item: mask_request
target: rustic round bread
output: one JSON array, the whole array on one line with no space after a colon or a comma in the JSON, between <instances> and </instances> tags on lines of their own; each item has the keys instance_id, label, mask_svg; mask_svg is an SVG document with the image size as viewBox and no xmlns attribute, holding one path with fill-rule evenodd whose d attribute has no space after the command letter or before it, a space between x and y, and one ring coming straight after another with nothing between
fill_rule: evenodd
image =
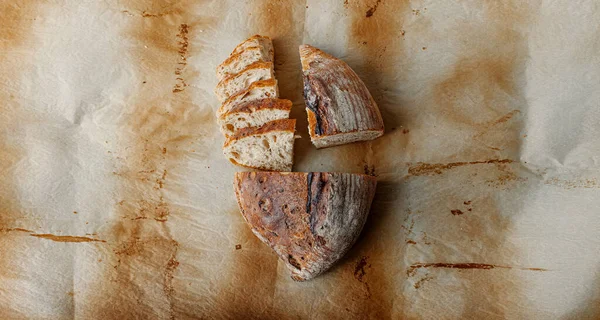
<instances>
[{"instance_id":1,"label":"rustic round bread","mask_svg":"<svg viewBox=\"0 0 600 320\"><path fill-rule=\"evenodd\" d=\"M304 173L300 172L239 172L235 174L234 186L235 192L242 215L256 236L273 249L291 272L294 280L302 281L311 279L327 270L345 254L356 241L366 221L375 192L377 182L375 177L360 174L315 172Z\"/></svg>"}]
</instances>

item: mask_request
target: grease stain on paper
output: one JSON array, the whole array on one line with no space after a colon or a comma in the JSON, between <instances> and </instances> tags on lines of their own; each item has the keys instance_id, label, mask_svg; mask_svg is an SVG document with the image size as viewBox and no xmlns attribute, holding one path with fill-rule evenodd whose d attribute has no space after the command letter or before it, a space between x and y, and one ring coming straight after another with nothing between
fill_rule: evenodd
<instances>
[{"instance_id":1,"label":"grease stain on paper","mask_svg":"<svg viewBox=\"0 0 600 320\"><path fill-rule=\"evenodd\" d=\"M490 164L500 164L513 163L515 160L505 159L492 159L490 160L475 161L463 162L458 162L442 164L436 163L433 164L429 163L418 163L409 167L408 172L410 176L427 176L438 175L442 174L446 171L458 167L471 165Z\"/></svg>"},{"instance_id":2,"label":"grease stain on paper","mask_svg":"<svg viewBox=\"0 0 600 320\"><path fill-rule=\"evenodd\" d=\"M529 271L549 271L548 269L540 268L534 268L516 267L499 265L479 263L414 263L407 269L407 276L411 277L410 276L414 275L416 269L425 268L433 268L456 269L481 269L485 270L496 269L515 269Z\"/></svg>"}]
</instances>

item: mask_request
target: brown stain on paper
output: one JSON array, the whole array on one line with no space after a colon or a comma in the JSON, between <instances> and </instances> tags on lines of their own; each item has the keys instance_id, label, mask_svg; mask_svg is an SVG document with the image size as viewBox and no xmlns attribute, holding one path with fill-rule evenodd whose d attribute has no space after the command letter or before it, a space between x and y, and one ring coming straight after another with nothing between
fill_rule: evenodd
<instances>
[{"instance_id":1,"label":"brown stain on paper","mask_svg":"<svg viewBox=\"0 0 600 320\"><path fill-rule=\"evenodd\" d=\"M347 57L342 57L363 81L377 104L382 115L387 131L386 135L390 134L392 128L402 128L402 102L397 95L390 95L388 89L405 76L396 71L400 61L406 59L405 44L401 34L404 30L405 20L410 9L410 1L360 0L354 1L343 9L344 14L351 20L345 33L348 37L346 53ZM385 173L387 166L383 157L377 156L386 146L381 145L382 141L388 141L385 136L372 141L352 144L336 148L334 156L345 165L336 165L336 170L360 172L346 169L353 165L370 168L367 172L372 173L371 168L377 168L380 176Z\"/></svg>"},{"instance_id":2,"label":"brown stain on paper","mask_svg":"<svg viewBox=\"0 0 600 320\"><path fill-rule=\"evenodd\" d=\"M52 241L56 242L73 243L98 242L102 242L106 243L106 241L101 239L79 236L63 235L45 234L35 233L34 231L22 228L0 228L0 233L3 232L3 233L14 232L28 233L30 236L38 238ZM96 235L95 233L91 235Z\"/></svg>"},{"instance_id":3,"label":"brown stain on paper","mask_svg":"<svg viewBox=\"0 0 600 320\"><path fill-rule=\"evenodd\" d=\"M369 284L364 278L367 273L367 271L372 265L368 263L368 258L367 256L363 256L356 264L354 271L354 278L361 283L365 285L366 292L366 296L367 298L371 298L371 290Z\"/></svg>"},{"instance_id":4,"label":"brown stain on paper","mask_svg":"<svg viewBox=\"0 0 600 320\"><path fill-rule=\"evenodd\" d=\"M385 93L385 87L391 83L395 82L398 76L395 71L394 65L405 56L403 39L398 38L403 29L404 21L404 14L410 10L410 1L403 0L399 1L365 0L359 0L348 11L352 20L350 25L348 45L349 52L356 56L356 62L352 61L350 65L364 82L375 100L378 104L387 128L398 127L401 123L389 123L385 106L380 104Z\"/></svg>"},{"instance_id":5,"label":"brown stain on paper","mask_svg":"<svg viewBox=\"0 0 600 320\"><path fill-rule=\"evenodd\" d=\"M458 167L473 165L488 164L503 164L512 163L515 161L508 159L493 159L489 160L476 161L464 162L456 162L452 163L440 164L420 163L413 165L408 168L408 172L409 176L426 176L439 175L444 173L446 171Z\"/></svg>"},{"instance_id":6,"label":"brown stain on paper","mask_svg":"<svg viewBox=\"0 0 600 320\"><path fill-rule=\"evenodd\" d=\"M435 179L430 183L436 183L444 191L435 195L436 203L424 205L434 211L426 215L418 214L415 218L416 223L431 236L436 239L434 245L423 247L424 254L435 262L410 261L405 270L407 278L413 285L414 290L420 291L416 297L410 289L403 294L410 296L412 310L408 310L409 314L422 316L442 311L433 301L450 293L446 304L456 303L462 311L458 313L450 313L448 317L469 318L478 318L486 314L493 314L499 318L512 318L523 314L523 310L509 307L523 302L526 297L521 288L526 282L518 271L548 271L544 268L510 265L519 260L518 251L509 239L514 227L514 216L510 211L519 212L520 203L507 208L494 196L498 191L487 186L486 176L463 176L457 171L444 176L425 176L418 179ZM445 210L435 210L449 198L458 197L450 186L463 184L467 181L474 184L473 188L479 188L478 198L470 201L477 204L477 210L462 215L460 220L454 217ZM445 220L443 224L432 223L440 219ZM441 279L453 279L452 285ZM483 272L463 272L466 270L480 270ZM459 252L448 248L460 248ZM447 261L460 260L453 263ZM420 281L425 278L429 280Z\"/></svg>"},{"instance_id":7,"label":"brown stain on paper","mask_svg":"<svg viewBox=\"0 0 600 320\"><path fill-rule=\"evenodd\" d=\"M0 243L1 252L0 257L1 278L23 274L23 264L28 262L28 258L25 254L29 248L27 243L19 233L30 231L21 225L31 222L31 216L21 204L21 190L20 163L26 160L28 155L22 144L26 128L36 121L36 117L28 107L31 98L23 89L20 79L34 67L34 55L39 29L36 24L43 23L46 1L1 1L0 6L0 16L3 20L0 24L0 80L0 142L0 175L2 179L0 186ZM4 281L0 293L3 302L0 311L0 319L22 319L31 318L31 314L27 314L13 302L23 299L18 295L29 291L31 282L12 282L10 289ZM64 310L72 310L73 303L65 301Z\"/></svg>"},{"instance_id":8,"label":"brown stain on paper","mask_svg":"<svg viewBox=\"0 0 600 320\"><path fill-rule=\"evenodd\" d=\"M568 190L573 189L585 188L586 189L600 188L600 184L598 182L595 178L576 179L570 180L561 179L554 177L556 178L551 178L543 182L548 185L551 185L563 188Z\"/></svg>"},{"instance_id":9,"label":"brown stain on paper","mask_svg":"<svg viewBox=\"0 0 600 320\"><path fill-rule=\"evenodd\" d=\"M519 212L520 202L507 206L497 194L509 188L517 188L521 185L513 182L523 181L512 169L517 166L507 156L517 152L520 144L519 130L523 120L521 109L527 104L523 93L527 52L526 39L519 29L529 20L523 12L535 12L517 1L470 3L467 9L486 17L481 20L454 20L456 35L449 38L458 49L453 62L430 87L435 117L460 131L462 146L448 159L459 159L463 161L440 163L409 163L407 184L416 186L412 193L431 192L427 186L436 185L437 192L428 199L413 200L417 212L428 213L412 215L416 225L435 240L431 245L418 247L434 263L408 262L405 269L408 282L413 285L403 293L406 300L404 318L422 318L448 311L446 316L452 318L528 318L526 308L521 308L528 300L522 288L528 284L518 271L523 268L505 265L503 261L513 263L519 259L519 251L511 242L510 236L514 227L513 212ZM466 206L476 202L477 209L458 207L449 213L447 203L456 203L457 199ZM476 188L475 197L465 202L461 192L463 188ZM415 141L413 154L421 155L419 141ZM429 31L428 35L423 33L423 45L429 36L436 38L436 33ZM468 262L456 263L438 262L462 260L466 257ZM427 50L423 54L432 52L436 47L427 44ZM418 20L427 15L424 9L419 11ZM540 268L524 268L531 271L544 271ZM414 35L415 31L409 28L406 32ZM454 285L442 279L453 279ZM498 50L497 43L506 44ZM449 248L460 248L459 253ZM444 304L439 304L438 299L444 299ZM474 263L470 261L483 261L487 263ZM486 171L489 165L494 171ZM456 308L444 308L449 304Z\"/></svg>"},{"instance_id":10,"label":"brown stain on paper","mask_svg":"<svg viewBox=\"0 0 600 320\"><path fill-rule=\"evenodd\" d=\"M0 114L3 114L0 118L0 172L2 179L0 186L0 229L9 228L12 223L22 215L23 211L18 203L16 169L17 164L27 156L20 146L20 142L14 139L18 133L17 129L19 124L16 120L26 121L27 117L18 92L19 88L15 86L14 77L8 75L20 75L19 70L29 66L28 55L17 53L21 58L16 63L7 59L0 60L0 80L3 84L0 94ZM5 58L14 55L30 41L34 38L32 26L39 14L38 5L43 3L29 2L22 3L6 1L0 4L0 15L2 19L0 26L0 51Z\"/></svg>"},{"instance_id":11,"label":"brown stain on paper","mask_svg":"<svg viewBox=\"0 0 600 320\"><path fill-rule=\"evenodd\" d=\"M521 142L520 131L523 121L520 110L526 106L525 89L525 71L528 54L528 49L525 38L526 33L521 31L528 22L533 20L529 13L536 11L536 5L517 0L501 2L484 2L471 5L471 10L481 13L485 18L485 23L474 20L462 21L455 30L458 40L457 46L462 48L457 60L432 88L435 102L441 115L475 141L460 153L478 153L481 158L501 151L505 154L517 153ZM494 44L503 42L501 49Z\"/></svg>"},{"instance_id":12,"label":"brown stain on paper","mask_svg":"<svg viewBox=\"0 0 600 320\"><path fill-rule=\"evenodd\" d=\"M451 210L451 214L454 215L462 215L463 213L462 211L458 209L453 209L455 210Z\"/></svg>"},{"instance_id":13,"label":"brown stain on paper","mask_svg":"<svg viewBox=\"0 0 600 320\"><path fill-rule=\"evenodd\" d=\"M432 261L447 261L456 254L474 261L498 262L490 252L498 252L510 262L517 258L518 250L512 245L509 237L514 228L511 213L496 197L497 189L515 188L518 176L502 171L502 165L510 172L512 160L506 157L519 149L519 126L522 122L521 108L525 105L523 86L527 47L518 25L528 20L518 10L524 6L510 2L497 3L486 2L470 4L461 10L481 11L485 19L459 21L455 24L463 35L457 38L473 45L465 45L464 51L456 53L456 62L429 85L433 99L428 100L437 119L447 122L467 135L464 148L448 156L461 162L431 163L410 163L405 186L409 188L408 203L416 207L407 225L406 258L415 250L432 258ZM384 0L370 17L365 17L365 11L372 7L377 1L361 1L357 6L364 6L354 14L348 46L350 55L360 54L362 65L356 63L352 65L367 85L380 107L388 128L410 126L410 138L419 139L419 124L401 123L402 100L386 93L385 87L406 77L398 67L404 64L403 59L412 59L405 51L412 50L421 55L432 54L437 48L427 43L438 31L428 30L423 18L433 10L411 8L410 2ZM523 318L523 311L517 308L526 298L521 287L527 286L516 270L501 268L493 271L467 272L457 268L415 267L413 275L403 279L404 271L386 270L388 275L387 282L400 278L393 305L386 306L398 318L418 319L437 316L447 309L447 303L457 303L448 317L465 318L483 318L490 315L500 318ZM448 213L447 204L458 197L462 201L466 195L460 195L462 186L482 189L473 200L477 203L477 209L457 218ZM481 173L488 166L499 169L484 175L498 177L493 183L476 176L462 177L465 172ZM382 157L373 157L371 163L377 167L381 177L386 177L386 163L378 163ZM452 275L458 284L450 289L440 278L454 271ZM414 141L414 155L418 157L429 154L418 141ZM402 207L402 200L396 200L393 207L377 210L383 214L387 210L397 213ZM432 239L428 246L416 237L422 233ZM372 143L382 150L389 150L390 146L376 142ZM399 130L393 133L387 132L395 139L403 139ZM369 152L362 150L354 156L359 159ZM395 239L384 242L389 246L398 244ZM439 219L447 222L447 228L441 228ZM429 199L421 194L436 191ZM502 52L498 52L497 43L503 43ZM410 101L419 97L405 96L405 100ZM409 268L414 262L407 261L404 268ZM393 141L385 136L379 141ZM460 248L461 252L453 252L451 248ZM358 304L363 310L369 304ZM413 59L414 63L424 63L419 59ZM518 211L518 204L509 210ZM380 289L371 285L372 292ZM462 44L458 42L453 44L459 48ZM370 250L360 255L370 255ZM444 19L456 19L450 15Z\"/></svg>"},{"instance_id":14,"label":"brown stain on paper","mask_svg":"<svg viewBox=\"0 0 600 320\"><path fill-rule=\"evenodd\" d=\"M529 271L548 271L547 269L541 268L533 268L515 267L499 265L479 263L415 263L411 265L407 271L407 275L409 276L413 275L416 269L425 268L435 268L458 269L481 269L485 270L494 269L515 269Z\"/></svg>"},{"instance_id":15,"label":"brown stain on paper","mask_svg":"<svg viewBox=\"0 0 600 320\"><path fill-rule=\"evenodd\" d=\"M215 18L199 16L199 3L192 1L145 1L128 0L116 2L113 6L121 7L123 18L129 25L122 35L122 40L129 43L128 57L136 67L136 81L129 92L120 126L120 139L112 153L115 157L116 166L113 175L117 186L114 203L118 221L111 229L111 246L103 260L106 266L101 296L107 297L97 304L97 310L91 309L92 314L102 314L109 318L145 318L154 317L176 319L179 311L176 301L179 293L178 276L180 244L171 233L170 217L184 210L171 202L169 194L182 192L176 179L192 144L198 149L203 149L204 138L209 132L217 130L211 108L197 106L192 99L188 84L198 78L198 73L188 63L189 58L199 53L203 49L195 45L194 39L202 34L198 31L214 24ZM202 152L194 156L203 156Z\"/></svg>"},{"instance_id":16,"label":"brown stain on paper","mask_svg":"<svg viewBox=\"0 0 600 320\"><path fill-rule=\"evenodd\" d=\"M375 4L367 10L366 14L364 15L368 18L374 15L374 14L382 0L376 0Z\"/></svg>"},{"instance_id":17,"label":"brown stain on paper","mask_svg":"<svg viewBox=\"0 0 600 320\"><path fill-rule=\"evenodd\" d=\"M68 242L72 243L91 242L107 242L104 240L79 236L61 236L50 234L31 234L31 236L44 239L50 240L56 242Z\"/></svg>"}]
</instances>

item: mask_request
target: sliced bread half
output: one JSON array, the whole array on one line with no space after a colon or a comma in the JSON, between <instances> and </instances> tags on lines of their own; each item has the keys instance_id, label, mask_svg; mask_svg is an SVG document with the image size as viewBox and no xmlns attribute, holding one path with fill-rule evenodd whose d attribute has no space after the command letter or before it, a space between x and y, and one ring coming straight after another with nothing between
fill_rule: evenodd
<instances>
[{"instance_id":1,"label":"sliced bread half","mask_svg":"<svg viewBox=\"0 0 600 320\"><path fill-rule=\"evenodd\" d=\"M234 164L254 169L274 171L291 171L293 163L293 153L295 126L295 119L284 119L272 121L259 128L255 127L240 129L232 136L227 139L223 147L223 151L226 157Z\"/></svg>"},{"instance_id":2,"label":"sliced bread half","mask_svg":"<svg viewBox=\"0 0 600 320\"><path fill-rule=\"evenodd\" d=\"M215 93L218 99L222 102L231 96L244 90L249 87L250 84L257 81L273 79L274 78L273 63L269 62L259 61L250 65L243 70L236 74L228 76L219 82L215 89Z\"/></svg>"},{"instance_id":3,"label":"sliced bread half","mask_svg":"<svg viewBox=\"0 0 600 320\"><path fill-rule=\"evenodd\" d=\"M270 61L269 54L265 49L261 47L249 47L231 56L218 66L216 71L217 77L220 81L229 75L233 75L238 73L250 65L255 62L262 61Z\"/></svg>"},{"instance_id":4,"label":"sliced bread half","mask_svg":"<svg viewBox=\"0 0 600 320\"><path fill-rule=\"evenodd\" d=\"M264 36L259 35L255 35L247 39L242 42L233 49L232 55L236 54L250 47L262 47L268 54L269 60L265 61L274 61L274 50L271 38Z\"/></svg>"},{"instance_id":5,"label":"sliced bread half","mask_svg":"<svg viewBox=\"0 0 600 320\"><path fill-rule=\"evenodd\" d=\"M227 138L232 135L239 129L251 127L259 127L271 121L288 118L292 107L292 101L283 99L268 98L266 99L256 100L236 105L229 111L222 116L219 120L221 131Z\"/></svg>"},{"instance_id":6,"label":"sliced bread half","mask_svg":"<svg viewBox=\"0 0 600 320\"><path fill-rule=\"evenodd\" d=\"M239 104L250 101L268 98L278 98L278 89L277 82L274 78L269 80L258 81L251 84L249 88L230 97L221 105L217 112L217 118L221 118L221 116Z\"/></svg>"},{"instance_id":7,"label":"sliced bread half","mask_svg":"<svg viewBox=\"0 0 600 320\"><path fill-rule=\"evenodd\" d=\"M364 83L346 63L318 49L308 45L301 45L300 50L304 84L304 96L309 125L309 134L314 145L318 148L327 147L354 142L374 139L384 134L384 124L378 107Z\"/></svg>"}]
</instances>

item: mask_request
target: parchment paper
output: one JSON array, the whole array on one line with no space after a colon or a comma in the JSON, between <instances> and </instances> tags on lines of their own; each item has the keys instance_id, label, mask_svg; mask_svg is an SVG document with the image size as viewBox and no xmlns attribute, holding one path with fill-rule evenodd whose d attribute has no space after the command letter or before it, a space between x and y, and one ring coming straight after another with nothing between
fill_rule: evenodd
<instances>
[{"instance_id":1,"label":"parchment paper","mask_svg":"<svg viewBox=\"0 0 600 320\"><path fill-rule=\"evenodd\" d=\"M600 55L600 7L596 1L342 1L234 1L164 0L50 1L1 1L0 16L0 319L597 319L600 315ZM270 249L253 236L238 211L232 190L233 167L221 154L223 139L216 125L215 68L238 43L256 33L273 37L281 96L294 101L293 118L298 118L295 171L365 172L379 176L378 191L362 236L346 257L328 273L308 283L295 283ZM377 140L316 151L308 139L297 45L308 43L346 60L369 87L385 118L386 134Z\"/></svg>"}]
</instances>

